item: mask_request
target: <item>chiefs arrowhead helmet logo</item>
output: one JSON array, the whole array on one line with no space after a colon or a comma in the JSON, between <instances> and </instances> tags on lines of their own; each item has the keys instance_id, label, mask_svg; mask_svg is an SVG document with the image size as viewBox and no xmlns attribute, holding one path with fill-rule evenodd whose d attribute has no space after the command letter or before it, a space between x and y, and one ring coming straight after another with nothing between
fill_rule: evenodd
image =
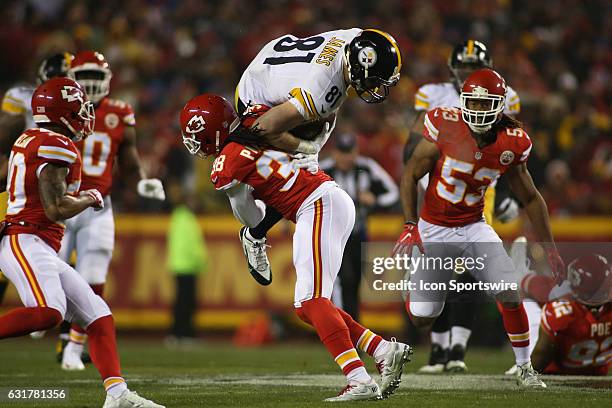
<instances>
[{"instance_id":1,"label":"chiefs arrowhead helmet logo","mask_svg":"<svg viewBox=\"0 0 612 408\"><path fill-rule=\"evenodd\" d=\"M82 103L83 103L83 95L82 91L78 88L73 86L68 85L64 85L64 86L61 91L62 97L68 102L78 101Z\"/></svg>"},{"instance_id":2,"label":"chiefs arrowhead helmet logo","mask_svg":"<svg viewBox=\"0 0 612 408\"><path fill-rule=\"evenodd\" d=\"M187 124L185 131L187 133L198 133L204 130L206 123L203 117L199 115L196 115L191 118Z\"/></svg>"}]
</instances>

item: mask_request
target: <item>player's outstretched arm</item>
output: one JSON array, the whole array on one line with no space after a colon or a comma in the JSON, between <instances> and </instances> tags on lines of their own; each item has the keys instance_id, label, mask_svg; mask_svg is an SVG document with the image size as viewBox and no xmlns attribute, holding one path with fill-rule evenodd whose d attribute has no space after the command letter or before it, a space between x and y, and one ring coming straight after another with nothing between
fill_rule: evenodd
<instances>
[{"instance_id":1,"label":"player's outstretched arm","mask_svg":"<svg viewBox=\"0 0 612 408\"><path fill-rule=\"evenodd\" d=\"M533 226L538 238L541 242L555 243L551 231L547 206L543 198L535 186L525 163L509 168L506 174L511 189L522 204Z\"/></svg>"},{"instance_id":2,"label":"player's outstretched arm","mask_svg":"<svg viewBox=\"0 0 612 408\"><path fill-rule=\"evenodd\" d=\"M406 222L412 222L416 223L418 221L417 206L417 189L418 181L426 174L432 170L440 154L438 147L426 139L422 139L416 147L412 155L406 164L401 180L400 187L400 194L403 212Z\"/></svg>"},{"instance_id":3,"label":"player's outstretched arm","mask_svg":"<svg viewBox=\"0 0 612 408\"><path fill-rule=\"evenodd\" d=\"M146 179L146 175L141 165L138 152L136 146L136 132L134 126L124 128L124 136L121 144L118 150L118 162L122 175L128 178L129 185L134 186L142 179Z\"/></svg>"},{"instance_id":4,"label":"player's outstretched arm","mask_svg":"<svg viewBox=\"0 0 612 408\"><path fill-rule=\"evenodd\" d=\"M39 191L40 197L46 216L52 221L59 221L71 218L91 206L99 206L101 198L97 199L91 194L86 194L79 197L75 197L67 194L67 190L66 177L68 173L68 167L47 163L43 168L39 176Z\"/></svg>"},{"instance_id":5,"label":"player's outstretched arm","mask_svg":"<svg viewBox=\"0 0 612 408\"><path fill-rule=\"evenodd\" d=\"M118 151L118 161L121 172L121 174L128 178L128 185L132 186L137 191L139 195L148 198L163 200L165 199L165 194L162 183L159 179L148 179L144 170L141 165L139 156L136 145L136 132L133 126L125 127L124 133L124 137Z\"/></svg>"},{"instance_id":6,"label":"player's outstretched arm","mask_svg":"<svg viewBox=\"0 0 612 408\"><path fill-rule=\"evenodd\" d=\"M254 199L249 186L239 182L237 185L226 190L234 215L242 224L248 227L256 227L263 219L266 212L265 210L266 206L262 201Z\"/></svg>"},{"instance_id":7,"label":"player's outstretched arm","mask_svg":"<svg viewBox=\"0 0 612 408\"><path fill-rule=\"evenodd\" d=\"M551 231L547 206L543 198L535 186L525 163L511 167L506 173L509 184L511 189L522 204L534 229L538 240L544 243L551 271L559 284L565 279L566 272L564 263L557 250Z\"/></svg>"},{"instance_id":8,"label":"player's outstretched arm","mask_svg":"<svg viewBox=\"0 0 612 408\"><path fill-rule=\"evenodd\" d=\"M537 343L534 350L533 350L531 358L534 369L540 372L543 372L550 362L553 361L555 354L555 346L553 341L548 333L540 327L540 331Z\"/></svg>"}]
</instances>

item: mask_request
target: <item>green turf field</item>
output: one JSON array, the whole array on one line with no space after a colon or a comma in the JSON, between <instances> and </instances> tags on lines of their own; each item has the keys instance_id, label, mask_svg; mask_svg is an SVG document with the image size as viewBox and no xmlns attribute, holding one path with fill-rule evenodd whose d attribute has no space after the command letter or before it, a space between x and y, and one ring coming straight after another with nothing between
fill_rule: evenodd
<instances>
[{"instance_id":1,"label":"green turf field","mask_svg":"<svg viewBox=\"0 0 612 408\"><path fill-rule=\"evenodd\" d=\"M294 343L255 349L236 349L229 343L204 343L189 351L169 351L160 342L120 338L120 348L125 376L131 388L169 407L318 407L331 405L322 402L323 398L335 395L344 385L343 378L323 347L315 343ZM456 376L426 376L411 374L427 359L427 349L417 348L412 362L407 367L400 389L389 400L351 403L359 405L373 404L379 407L568 407L612 406L612 376L602 379L545 377L549 389L534 391L522 391L516 388L513 379L499 375L511 365L512 353L508 350L471 350L466 361L472 374ZM69 403L38 402L34 403L0 401L0 407L102 407L104 395L97 373L90 365L84 372L68 373L61 371L53 356L53 342L48 339L36 341L28 338L5 340L0 343L0 388L65 388L69 390ZM368 357L369 372L375 372Z\"/></svg>"}]
</instances>

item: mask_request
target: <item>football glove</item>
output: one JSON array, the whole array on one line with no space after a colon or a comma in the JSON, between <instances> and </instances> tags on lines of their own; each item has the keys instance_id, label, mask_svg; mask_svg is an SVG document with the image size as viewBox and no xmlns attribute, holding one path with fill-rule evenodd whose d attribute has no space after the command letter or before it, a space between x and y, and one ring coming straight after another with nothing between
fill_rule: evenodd
<instances>
[{"instance_id":1,"label":"football glove","mask_svg":"<svg viewBox=\"0 0 612 408\"><path fill-rule=\"evenodd\" d=\"M555 246L547 249L546 250L549 265L555 279L558 284L561 284L566 278L566 270L564 262Z\"/></svg>"},{"instance_id":2,"label":"football glove","mask_svg":"<svg viewBox=\"0 0 612 408\"><path fill-rule=\"evenodd\" d=\"M500 222L505 223L509 222L518 217L519 213L519 206L516 200L510 197L506 197L499 204L496 210L496 217Z\"/></svg>"},{"instance_id":3,"label":"football glove","mask_svg":"<svg viewBox=\"0 0 612 408\"><path fill-rule=\"evenodd\" d=\"M292 164L294 169L298 170L302 168L313 174L317 173L319 169L318 154L307 155L302 153L299 153L293 156Z\"/></svg>"},{"instance_id":4,"label":"football glove","mask_svg":"<svg viewBox=\"0 0 612 408\"><path fill-rule=\"evenodd\" d=\"M91 207L93 207L95 211L99 211L103 209L104 207L104 201L103 197L100 192L96 189L91 189L87 190L84 190L79 193L80 196L86 196L90 197L94 201L91 205Z\"/></svg>"},{"instance_id":5,"label":"football glove","mask_svg":"<svg viewBox=\"0 0 612 408\"><path fill-rule=\"evenodd\" d=\"M301 140L296 150L299 153L303 153L309 155L318 154L329 138L331 134L331 127L330 123L326 121L320 133L311 141Z\"/></svg>"},{"instance_id":6,"label":"football glove","mask_svg":"<svg viewBox=\"0 0 612 408\"><path fill-rule=\"evenodd\" d=\"M138 194L142 197L147 198L163 201L165 200L165 194L163 186L161 180L154 178L149 179L143 179L138 182L137 189Z\"/></svg>"},{"instance_id":7,"label":"football glove","mask_svg":"<svg viewBox=\"0 0 612 408\"><path fill-rule=\"evenodd\" d=\"M398 255L411 255L415 244L423 255L425 253L420 236L416 223L412 222L407 222L404 224L404 228L393 249L392 254L393 256Z\"/></svg>"}]
</instances>

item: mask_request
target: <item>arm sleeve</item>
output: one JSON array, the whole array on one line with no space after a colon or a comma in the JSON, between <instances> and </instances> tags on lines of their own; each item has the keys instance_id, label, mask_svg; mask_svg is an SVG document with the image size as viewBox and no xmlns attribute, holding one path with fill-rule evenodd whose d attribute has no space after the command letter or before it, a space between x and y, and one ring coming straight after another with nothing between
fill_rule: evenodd
<instances>
[{"instance_id":1,"label":"arm sleeve","mask_svg":"<svg viewBox=\"0 0 612 408\"><path fill-rule=\"evenodd\" d=\"M315 104L315 102L310 92L302 88L295 88L290 91L290 97L289 101L294 105L301 114L306 121L315 120L320 118L321 116Z\"/></svg>"},{"instance_id":2,"label":"arm sleeve","mask_svg":"<svg viewBox=\"0 0 612 408\"><path fill-rule=\"evenodd\" d=\"M368 159L367 164L370 170L373 181L380 186L379 190L374 192L376 195L376 204L381 207L388 207L396 203L399 198L399 190L397 185L390 176L377 162L372 159Z\"/></svg>"},{"instance_id":3,"label":"arm sleeve","mask_svg":"<svg viewBox=\"0 0 612 408\"><path fill-rule=\"evenodd\" d=\"M523 132L523 136L520 141L519 159L518 157L519 164L522 163L527 162L528 159L533 146L529 136L528 135L524 130Z\"/></svg>"},{"instance_id":4,"label":"arm sleeve","mask_svg":"<svg viewBox=\"0 0 612 408\"><path fill-rule=\"evenodd\" d=\"M424 125L423 136L428 140L433 143L437 144L438 140L439 132L438 126L439 126L438 122L438 118L439 112L437 108L425 114L424 121Z\"/></svg>"},{"instance_id":5,"label":"arm sleeve","mask_svg":"<svg viewBox=\"0 0 612 408\"><path fill-rule=\"evenodd\" d=\"M506 99L506 104L505 108L504 113L514 116L519 114L521 109L520 100L519 96L513 88L508 87Z\"/></svg>"},{"instance_id":6,"label":"arm sleeve","mask_svg":"<svg viewBox=\"0 0 612 408\"><path fill-rule=\"evenodd\" d=\"M256 171L255 163L257 158L256 155L257 153L240 145L233 143L225 147L221 153L215 160L212 167L211 176L211 180L217 190L227 190L236 186L246 178L251 171Z\"/></svg>"},{"instance_id":7,"label":"arm sleeve","mask_svg":"<svg viewBox=\"0 0 612 408\"><path fill-rule=\"evenodd\" d=\"M132 107L129 103L125 103L125 107L122 109L121 116L122 122L127 126L135 126L136 124L135 115L134 111Z\"/></svg>"},{"instance_id":8,"label":"arm sleeve","mask_svg":"<svg viewBox=\"0 0 612 408\"><path fill-rule=\"evenodd\" d=\"M50 136L38 147L37 156L42 159L46 163L50 163L67 166L73 164L77 159L79 154L75 146L72 141L65 137L55 136Z\"/></svg>"},{"instance_id":9,"label":"arm sleeve","mask_svg":"<svg viewBox=\"0 0 612 408\"><path fill-rule=\"evenodd\" d=\"M542 328L552 337L556 336L558 332L566 329L569 325L573 318L573 307L571 303L567 301L557 301L546 303L542 310L541 323Z\"/></svg>"},{"instance_id":10,"label":"arm sleeve","mask_svg":"<svg viewBox=\"0 0 612 408\"><path fill-rule=\"evenodd\" d=\"M2 111L14 115L23 115L27 112L27 107L26 103L30 104L30 101L25 101L20 96L17 88L10 88L5 94L2 101Z\"/></svg>"},{"instance_id":11,"label":"arm sleeve","mask_svg":"<svg viewBox=\"0 0 612 408\"><path fill-rule=\"evenodd\" d=\"M428 96L426 86L421 86L417 91L415 95L414 109L417 111L426 111L430 109L430 97Z\"/></svg>"},{"instance_id":12,"label":"arm sleeve","mask_svg":"<svg viewBox=\"0 0 612 408\"><path fill-rule=\"evenodd\" d=\"M251 227L255 227L264 218L266 206L262 201L254 199L252 195L252 188L246 184L240 183L235 186L226 190L234 215L242 224Z\"/></svg>"}]
</instances>

